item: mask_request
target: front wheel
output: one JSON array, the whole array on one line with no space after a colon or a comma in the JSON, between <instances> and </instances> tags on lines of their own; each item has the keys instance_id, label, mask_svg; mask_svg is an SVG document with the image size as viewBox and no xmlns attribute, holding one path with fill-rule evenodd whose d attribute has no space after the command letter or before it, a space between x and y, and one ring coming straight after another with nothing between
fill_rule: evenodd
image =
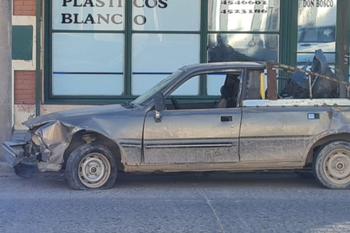
<instances>
[{"instance_id":1,"label":"front wheel","mask_svg":"<svg viewBox=\"0 0 350 233\"><path fill-rule=\"evenodd\" d=\"M335 189L346 189L350 188L350 143L343 141L336 141L326 145L319 151L314 160L313 167L314 173L318 181L323 185L328 188Z\"/></svg>"},{"instance_id":2,"label":"front wheel","mask_svg":"<svg viewBox=\"0 0 350 233\"><path fill-rule=\"evenodd\" d=\"M89 189L103 189L110 188L114 185L117 175L117 171L115 159L109 149L102 145L94 143L89 144L85 144L76 148L71 154L67 160L66 171L66 177L69 184L73 189L78 189L82 190Z\"/></svg>"}]
</instances>

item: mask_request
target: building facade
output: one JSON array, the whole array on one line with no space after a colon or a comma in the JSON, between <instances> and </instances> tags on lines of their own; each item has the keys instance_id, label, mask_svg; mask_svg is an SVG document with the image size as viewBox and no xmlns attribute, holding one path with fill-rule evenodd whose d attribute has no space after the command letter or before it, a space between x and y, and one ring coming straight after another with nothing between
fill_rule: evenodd
<instances>
[{"instance_id":1,"label":"building facade","mask_svg":"<svg viewBox=\"0 0 350 233\"><path fill-rule=\"evenodd\" d=\"M345 77L349 77L350 23L350 2L344 0L110 0L13 0L13 69L14 91L14 129L22 129L21 123L30 117L56 111L93 105L125 102L133 99L185 64L226 61L274 61L295 66L301 66L311 60L315 50L320 48L324 51L328 61L332 66L343 70ZM188 99L210 99L220 95L220 90L223 80L200 76L185 84L173 94L181 101Z\"/></svg>"}]
</instances>

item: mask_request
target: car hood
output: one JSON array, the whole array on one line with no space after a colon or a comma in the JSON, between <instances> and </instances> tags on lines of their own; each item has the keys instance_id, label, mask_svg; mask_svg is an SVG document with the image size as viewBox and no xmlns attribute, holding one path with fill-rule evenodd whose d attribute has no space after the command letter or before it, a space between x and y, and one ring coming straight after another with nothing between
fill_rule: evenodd
<instances>
[{"instance_id":1,"label":"car hood","mask_svg":"<svg viewBox=\"0 0 350 233\"><path fill-rule=\"evenodd\" d=\"M48 114L33 118L28 120L22 123L30 129L35 127L40 126L53 121L60 120L67 120L71 119L78 120L81 118L90 118L96 116L105 116L114 114L118 113L118 115L122 115L138 108L126 108L119 104L113 105L108 105L78 109L62 111Z\"/></svg>"}]
</instances>

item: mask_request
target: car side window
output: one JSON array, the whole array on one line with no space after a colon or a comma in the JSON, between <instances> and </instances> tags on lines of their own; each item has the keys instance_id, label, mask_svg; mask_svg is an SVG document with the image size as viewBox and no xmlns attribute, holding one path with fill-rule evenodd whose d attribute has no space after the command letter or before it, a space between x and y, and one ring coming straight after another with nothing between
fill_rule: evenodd
<instances>
[{"instance_id":1,"label":"car side window","mask_svg":"<svg viewBox=\"0 0 350 233\"><path fill-rule=\"evenodd\" d=\"M224 84L221 86L220 90L221 98L219 102L216 107L219 108L230 108L237 107L238 95L239 97L240 90L240 86L241 78L240 74L234 73L227 73L226 76Z\"/></svg>"},{"instance_id":2,"label":"car side window","mask_svg":"<svg viewBox=\"0 0 350 233\"><path fill-rule=\"evenodd\" d=\"M167 110L187 109L199 109L222 108L233 108L237 107L241 91L242 82L241 75L241 71L233 71L231 72L214 72L206 73L194 76L190 78L185 82L174 90L172 92L170 95L166 96ZM185 87L190 85L187 84L195 80L199 82L200 78L198 77L203 77L207 79L208 88L206 91L208 95L201 97L197 98L193 98L193 100L185 100L184 96L179 95L184 88Z\"/></svg>"}]
</instances>

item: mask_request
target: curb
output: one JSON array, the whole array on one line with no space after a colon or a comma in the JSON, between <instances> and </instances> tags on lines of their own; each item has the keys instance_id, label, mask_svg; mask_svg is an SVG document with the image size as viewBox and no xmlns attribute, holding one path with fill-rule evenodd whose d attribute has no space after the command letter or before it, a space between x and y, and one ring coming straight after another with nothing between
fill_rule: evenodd
<instances>
[{"instance_id":1,"label":"curb","mask_svg":"<svg viewBox=\"0 0 350 233\"><path fill-rule=\"evenodd\" d=\"M11 167L11 166L4 162L0 162L0 178L3 175L15 174L14 168Z\"/></svg>"}]
</instances>

